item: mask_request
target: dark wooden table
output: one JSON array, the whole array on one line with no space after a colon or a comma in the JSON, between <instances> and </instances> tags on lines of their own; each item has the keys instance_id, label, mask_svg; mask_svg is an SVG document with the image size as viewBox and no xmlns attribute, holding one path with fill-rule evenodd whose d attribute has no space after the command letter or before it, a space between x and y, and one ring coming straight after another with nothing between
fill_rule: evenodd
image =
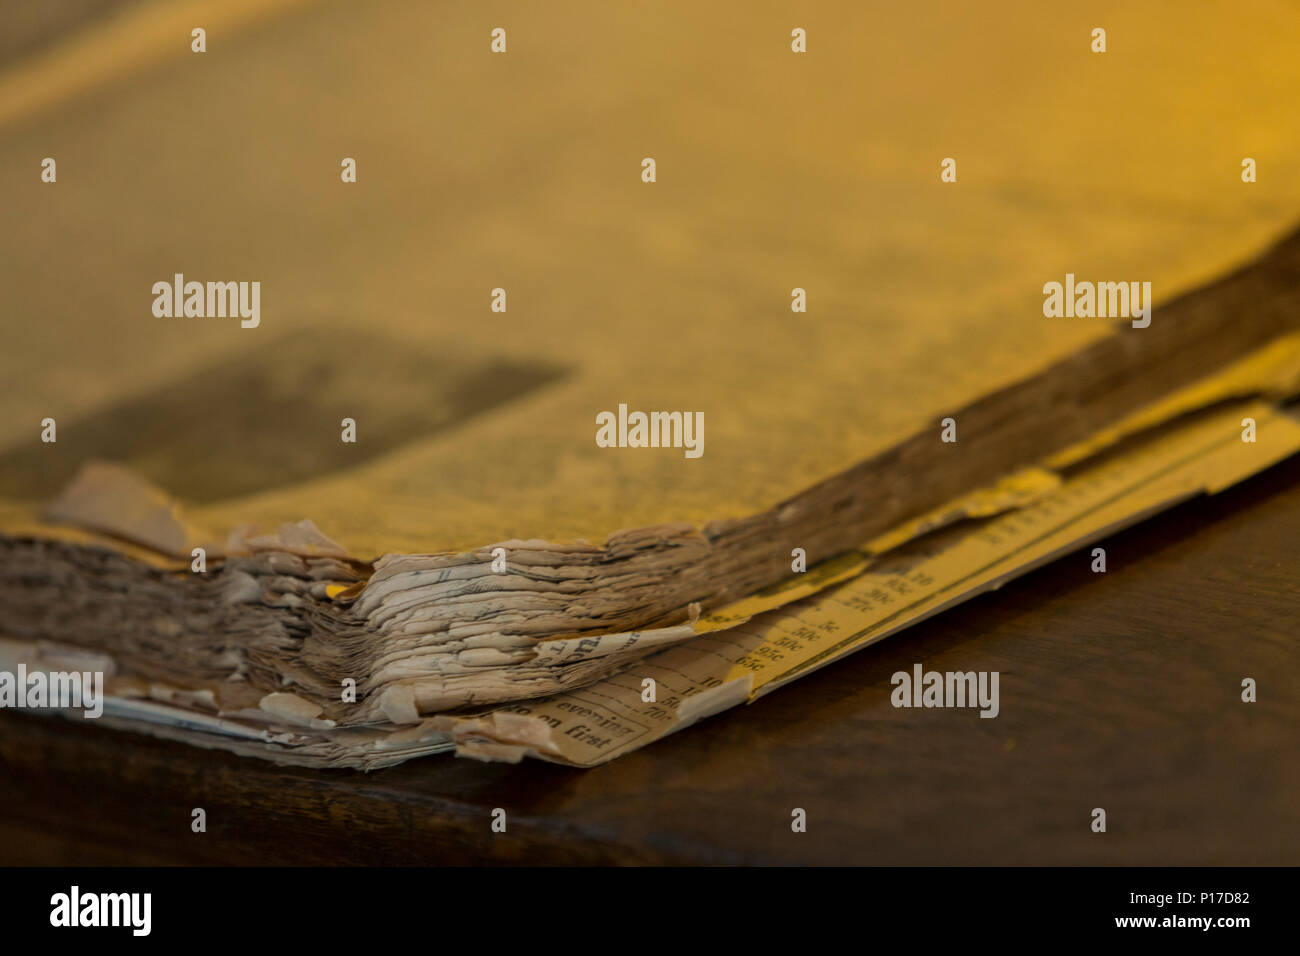
<instances>
[{"instance_id":1,"label":"dark wooden table","mask_svg":"<svg viewBox=\"0 0 1300 956\"><path fill-rule=\"evenodd\" d=\"M1299 457L1215 498L1201 498L1107 541L1109 573L1092 574L1086 554L1074 555L804 679L751 706L731 711L601 768L580 772L531 761L511 767L436 756L372 774L291 769L66 721L8 712L0 714L0 863L439 864L443 863L1300 864L1300 661L1296 630L1300 596L1300 462ZM889 675L916 662L929 669L1001 671L1001 715L991 721L970 710L893 709ZM1258 680L1258 703L1242 703L1240 684L1247 675ZM506 834L490 832L490 814L498 806L509 814ZM1107 833L1090 832L1092 808L1107 809ZM807 833L790 831L793 807L808 811ZM193 807L206 808L208 831L190 832Z\"/></svg>"}]
</instances>

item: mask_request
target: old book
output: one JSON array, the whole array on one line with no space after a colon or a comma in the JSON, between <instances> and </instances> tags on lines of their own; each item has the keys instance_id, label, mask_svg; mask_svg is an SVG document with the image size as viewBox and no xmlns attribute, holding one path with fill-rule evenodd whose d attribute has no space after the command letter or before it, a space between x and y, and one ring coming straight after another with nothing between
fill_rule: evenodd
<instances>
[{"instance_id":1,"label":"old book","mask_svg":"<svg viewBox=\"0 0 1300 956\"><path fill-rule=\"evenodd\" d=\"M937 35L895 12L870 23L844 10L817 57L792 57L784 11L759 11L743 21L677 4L651 23L631 9L590 13L608 44L589 45L555 18L521 13L511 59L492 59L471 14L412 7L363 21L346 8L308 6L248 26L206 59L159 55L133 75L139 36L100 35L101 88L81 90L57 65L76 61L62 48L0 74L0 180L15 228L1 235L11 316L0 432L0 590L9 637L106 654L144 686L217 716L251 711L367 732L453 710L544 696L603 679L659 641L691 641L700 618L790 578L795 548L815 567L1057 454L1294 330L1298 240L1283 236L1300 204L1300 183L1279 175L1242 182L1241 157L1281 169L1300 145L1281 132L1260 147L1257 126L1288 130L1286 29L1189 10L1186 29L1213 31L1215 47L1111 60L1082 86L1077 71L1095 66L1085 43L1028 3L994 40L969 45L972 12L954 10ZM1079 281L1139 289L1146 313L1121 320L1053 312L1047 286ZM922 63L862 61L859 43L882 29L968 64L1003 63L949 87ZM605 447L627 434L633 412L680 414L666 447ZM1130 12L1117 25L1136 38L1164 28L1155 13ZM1149 91L1194 89L1174 123ZM458 84L406 82L431 55ZM57 183L29 175L30 157L60 153ZM1224 109L1234 87L1254 89L1251 111ZM295 90L293 110L266 96L267 87ZM167 135L201 113L204 133ZM1271 396L1272 383L1250 382L1241 396ZM683 109L684 76L703 85ZM356 65L340 89L338 64ZM940 178L955 153L956 181Z\"/></svg>"},{"instance_id":2,"label":"old book","mask_svg":"<svg viewBox=\"0 0 1300 956\"><path fill-rule=\"evenodd\" d=\"M526 755L586 767L618 757L735 704L750 700L1060 555L1198 493L1214 493L1300 450L1300 422L1276 405L1276 397L1300 390L1300 336L1295 336L1189 389L1184 390L1034 468L923 516L784 583L683 627L540 643L534 661L519 667L538 679L578 664L594 664L609 677L583 676L571 692L460 713L422 718L411 696L382 720L337 722L290 690L239 703L225 683L200 688L192 673L173 683L119 669L115 656L41 642L0 641L0 697L16 693L2 681L15 673L49 686L72 675L92 696L75 704L108 724L286 763L370 769L445 750L482 759L517 760ZM996 717L997 687L976 689L971 673L970 704ZM1249 383L1275 398L1263 400L1234 397ZM93 684L91 674L109 674L106 684Z\"/></svg>"}]
</instances>

